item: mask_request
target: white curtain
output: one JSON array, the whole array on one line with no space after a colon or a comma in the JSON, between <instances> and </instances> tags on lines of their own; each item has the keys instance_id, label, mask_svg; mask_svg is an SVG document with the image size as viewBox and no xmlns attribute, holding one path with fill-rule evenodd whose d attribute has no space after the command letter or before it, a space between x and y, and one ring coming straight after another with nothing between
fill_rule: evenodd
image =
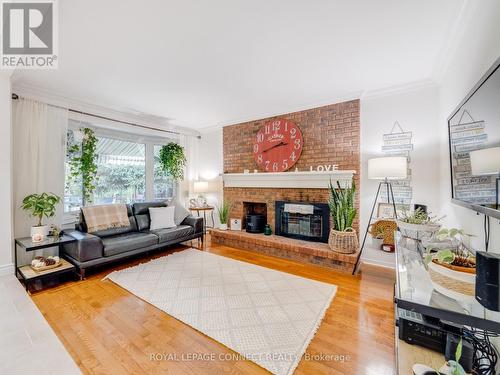
<instances>
[{"instance_id":1,"label":"white curtain","mask_svg":"<svg viewBox=\"0 0 500 375\"><path fill-rule=\"evenodd\" d=\"M55 107L29 99L21 99L13 101L13 159L14 181L14 229L16 237L29 236L31 227L35 222L20 207L25 196L34 193L51 192L64 199L66 140L68 121L68 110ZM60 204L55 217L50 220L44 219L44 224L53 224L61 226L63 210L63 204Z\"/></svg>"},{"instance_id":2,"label":"white curtain","mask_svg":"<svg viewBox=\"0 0 500 375\"><path fill-rule=\"evenodd\" d=\"M180 185L181 195L181 200L187 203L188 199L194 196L193 186L193 182L198 180L199 176L199 149L200 139L195 136L185 135L181 134L179 139L179 143L184 149L187 161L186 166L184 177L184 181L182 181Z\"/></svg>"}]
</instances>

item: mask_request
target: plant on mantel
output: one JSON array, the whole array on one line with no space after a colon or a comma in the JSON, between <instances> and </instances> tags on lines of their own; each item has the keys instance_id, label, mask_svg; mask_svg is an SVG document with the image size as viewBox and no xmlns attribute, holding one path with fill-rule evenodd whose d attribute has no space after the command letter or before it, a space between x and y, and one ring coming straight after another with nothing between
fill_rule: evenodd
<instances>
[{"instance_id":1,"label":"plant on mantel","mask_svg":"<svg viewBox=\"0 0 500 375\"><path fill-rule=\"evenodd\" d=\"M69 177L69 181L76 181L81 177L84 204L93 202L93 194L96 188L97 176L97 155L96 151L97 147L97 138L94 131L90 128L83 128L79 130L83 133L83 142L74 144L68 147L68 155L70 159L69 164L70 170Z\"/></svg>"}]
</instances>

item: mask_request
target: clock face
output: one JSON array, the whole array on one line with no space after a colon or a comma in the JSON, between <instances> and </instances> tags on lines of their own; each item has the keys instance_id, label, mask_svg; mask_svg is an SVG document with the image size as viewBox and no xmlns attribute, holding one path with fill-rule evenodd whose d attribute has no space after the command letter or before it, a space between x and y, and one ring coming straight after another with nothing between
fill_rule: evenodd
<instances>
[{"instance_id":1,"label":"clock face","mask_svg":"<svg viewBox=\"0 0 500 375\"><path fill-rule=\"evenodd\" d=\"M277 119L266 123L257 133L253 146L253 152L255 160L260 170L268 172L280 172L285 171L292 167L300 157L303 145L303 141L302 134L299 128L293 121L281 119Z\"/></svg>"}]
</instances>

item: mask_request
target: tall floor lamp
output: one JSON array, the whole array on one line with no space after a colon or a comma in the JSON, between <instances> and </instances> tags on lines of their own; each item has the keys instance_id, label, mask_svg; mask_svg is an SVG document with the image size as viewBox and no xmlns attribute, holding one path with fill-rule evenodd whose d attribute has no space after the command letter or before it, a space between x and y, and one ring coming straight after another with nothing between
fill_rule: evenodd
<instances>
[{"instance_id":1,"label":"tall floor lamp","mask_svg":"<svg viewBox=\"0 0 500 375\"><path fill-rule=\"evenodd\" d=\"M385 186L387 193L387 203L392 203L394 211L394 218L397 218L397 213L391 180L396 179L405 179L407 176L407 157L381 157L381 158L368 159L368 179L373 180L380 180L377 191L371 211L362 243L352 274L353 275L356 273L369 230L373 217L374 213L382 187Z\"/></svg>"},{"instance_id":2,"label":"tall floor lamp","mask_svg":"<svg viewBox=\"0 0 500 375\"><path fill-rule=\"evenodd\" d=\"M499 207L499 190L500 168L500 147L494 147L490 148L472 151L470 152L471 174L475 176L491 175L495 176L496 180L495 193L495 208L498 209Z\"/></svg>"}]
</instances>

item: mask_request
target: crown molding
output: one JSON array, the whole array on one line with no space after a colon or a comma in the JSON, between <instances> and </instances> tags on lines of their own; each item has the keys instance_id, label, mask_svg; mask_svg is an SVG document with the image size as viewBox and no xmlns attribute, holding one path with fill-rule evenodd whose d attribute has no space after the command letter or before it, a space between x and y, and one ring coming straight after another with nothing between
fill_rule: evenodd
<instances>
[{"instance_id":1,"label":"crown molding","mask_svg":"<svg viewBox=\"0 0 500 375\"><path fill-rule=\"evenodd\" d=\"M19 84L14 82L12 85L12 92L22 97L33 99L55 106L71 109L78 112L85 112L100 116L111 118L119 124L121 121L134 123L145 126L154 127L165 130L178 132L184 135L193 136L199 136L200 132L193 129L172 125L169 119L164 117L152 115L128 109L99 105L73 98L67 96L57 92L37 87Z\"/></svg>"},{"instance_id":2,"label":"crown molding","mask_svg":"<svg viewBox=\"0 0 500 375\"><path fill-rule=\"evenodd\" d=\"M430 88L437 88L438 86L436 82L431 79L423 79L416 81L407 83L374 90L366 90L361 97L361 100L372 99L387 96L402 94L414 91Z\"/></svg>"},{"instance_id":3,"label":"crown molding","mask_svg":"<svg viewBox=\"0 0 500 375\"><path fill-rule=\"evenodd\" d=\"M374 99L380 97L407 93L410 92L430 88L438 88L438 84L433 80L429 78L416 81L374 90L367 90L340 97L336 97L330 100L319 101L312 104L290 108L289 110L277 112L259 113L234 120L226 121L216 125L209 126L199 129L200 133L204 134L219 130L226 126L228 126L253 121L258 121L269 117L282 116L286 114L308 110L320 107L344 102L352 100L358 100Z\"/></svg>"},{"instance_id":4,"label":"crown molding","mask_svg":"<svg viewBox=\"0 0 500 375\"><path fill-rule=\"evenodd\" d=\"M215 125L211 126L207 126L197 130L200 132L201 136L202 135L217 131L222 129L223 127L223 125Z\"/></svg>"},{"instance_id":5,"label":"crown molding","mask_svg":"<svg viewBox=\"0 0 500 375\"><path fill-rule=\"evenodd\" d=\"M211 132L224 127L243 123L257 121L272 117L280 116L313 109L334 104L355 100L359 100L362 93L362 91L358 91L342 96L336 96L332 98L324 100L315 101L308 104L286 108L282 110L270 112L259 112L239 118L229 120L221 122L218 124L212 125L199 129L201 134Z\"/></svg>"}]
</instances>

